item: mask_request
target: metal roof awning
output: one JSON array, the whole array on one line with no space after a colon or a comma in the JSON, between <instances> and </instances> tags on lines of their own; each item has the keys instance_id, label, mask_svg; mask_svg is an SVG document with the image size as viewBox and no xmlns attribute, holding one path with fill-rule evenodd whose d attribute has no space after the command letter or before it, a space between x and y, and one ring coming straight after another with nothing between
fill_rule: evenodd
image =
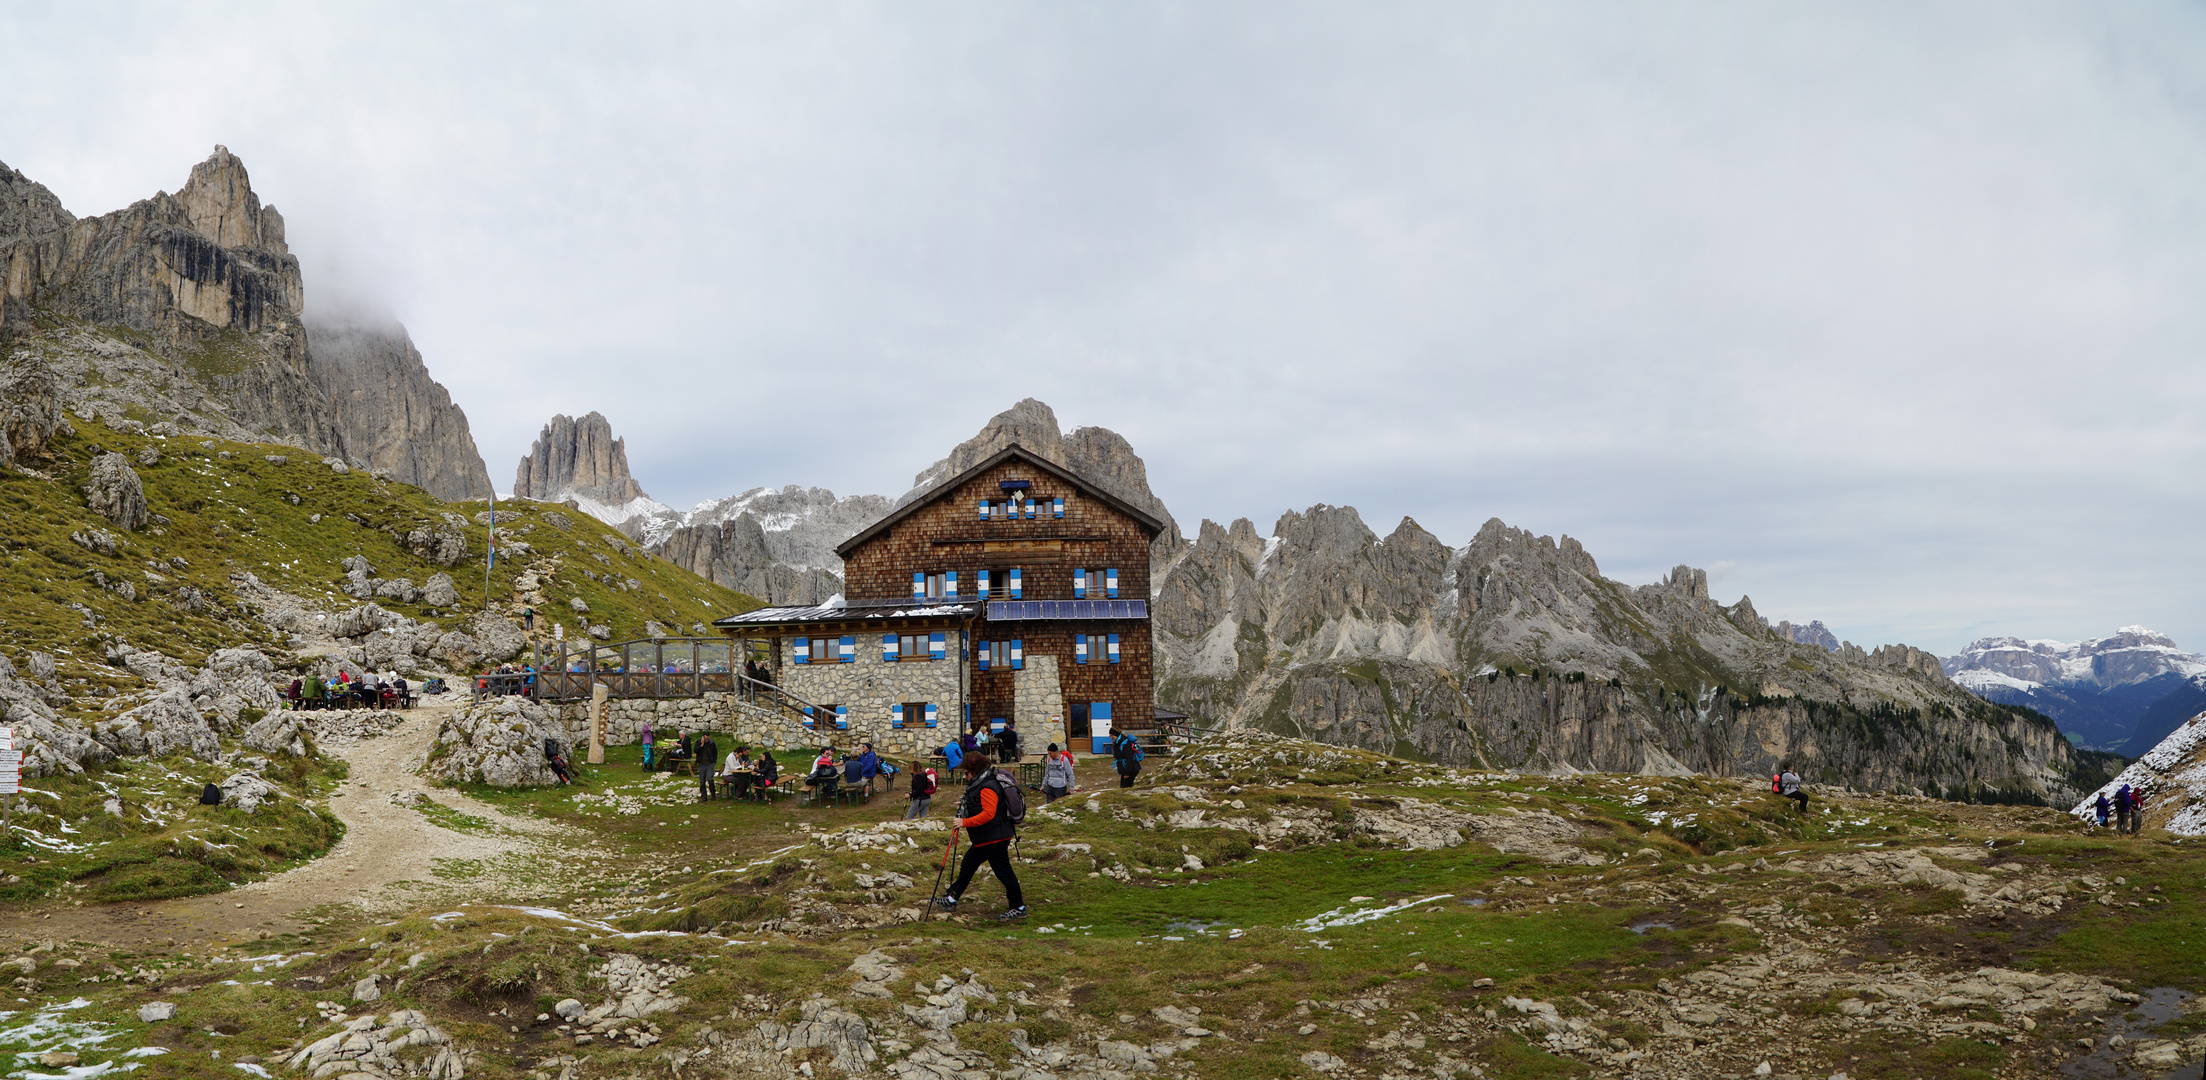
<instances>
[{"instance_id":1,"label":"metal roof awning","mask_svg":"<svg viewBox=\"0 0 2206 1080\"><path fill-rule=\"evenodd\" d=\"M713 626L724 629L831 622L858 622L897 619L967 618L977 613L978 604L949 601L915 601L906 603L862 606L790 606L761 608L715 620Z\"/></svg>"},{"instance_id":2,"label":"metal roof awning","mask_svg":"<svg viewBox=\"0 0 2206 1080\"><path fill-rule=\"evenodd\" d=\"M987 603L987 618L992 621L1122 619L1145 619L1149 618L1146 600L1080 600L996 601L992 600Z\"/></svg>"}]
</instances>

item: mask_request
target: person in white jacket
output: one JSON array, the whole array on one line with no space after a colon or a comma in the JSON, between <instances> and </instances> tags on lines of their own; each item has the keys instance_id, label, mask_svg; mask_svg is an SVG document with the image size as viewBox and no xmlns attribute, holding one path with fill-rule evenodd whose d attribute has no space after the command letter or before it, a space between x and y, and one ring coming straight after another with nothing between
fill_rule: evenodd
<instances>
[{"instance_id":1,"label":"person in white jacket","mask_svg":"<svg viewBox=\"0 0 2206 1080\"><path fill-rule=\"evenodd\" d=\"M1060 749L1059 744L1049 743L1045 759L1042 784L1046 804L1071 794L1075 787L1074 766L1072 753Z\"/></svg>"}]
</instances>

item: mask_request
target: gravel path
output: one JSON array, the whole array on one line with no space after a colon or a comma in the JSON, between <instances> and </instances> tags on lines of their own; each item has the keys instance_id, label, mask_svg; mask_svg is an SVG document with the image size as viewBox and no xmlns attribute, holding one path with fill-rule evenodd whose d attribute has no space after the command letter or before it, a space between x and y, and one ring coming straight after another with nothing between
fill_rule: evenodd
<instances>
[{"instance_id":1,"label":"gravel path","mask_svg":"<svg viewBox=\"0 0 2206 1080\"><path fill-rule=\"evenodd\" d=\"M328 805L345 824L347 833L327 855L280 874L223 893L165 901L76 906L43 906L0 914L0 938L75 939L134 946L235 941L304 928L302 916L324 905L351 902L373 911L418 907L445 898L487 898L502 891L493 865L502 858L524 853L564 830L547 822L506 816L497 809L446 789L428 789L416 773L449 707L428 706L408 712L403 722L379 737L326 739L324 749L348 762L351 777ZM391 802L391 794L416 790L458 811L494 823L486 835L467 834L440 827L415 808ZM472 862L484 875L457 884L436 878L440 861Z\"/></svg>"}]
</instances>

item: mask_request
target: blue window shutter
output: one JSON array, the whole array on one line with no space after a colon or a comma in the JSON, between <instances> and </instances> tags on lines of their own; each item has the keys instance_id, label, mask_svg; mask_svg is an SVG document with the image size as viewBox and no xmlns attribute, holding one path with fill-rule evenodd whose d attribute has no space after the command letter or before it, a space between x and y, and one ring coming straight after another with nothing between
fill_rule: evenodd
<instances>
[{"instance_id":1,"label":"blue window shutter","mask_svg":"<svg viewBox=\"0 0 2206 1080\"><path fill-rule=\"evenodd\" d=\"M834 707L834 725L839 730L848 730L849 725L848 718L848 706L838 705Z\"/></svg>"},{"instance_id":2,"label":"blue window shutter","mask_svg":"<svg viewBox=\"0 0 2206 1080\"><path fill-rule=\"evenodd\" d=\"M1110 634L1107 639L1108 663L1116 664L1120 662L1120 637L1116 634Z\"/></svg>"},{"instance_id":3,"label":"blue window shutter","mask_svg":"<svg viewBox=\"0 0 2206 1080\"><path fill-rule=\"evenodd\" d=\"M929 635L929 659L938 660L944 659L946 652L946 638L943 632L934 632Z\"/></svg>"},{"instance_id":4,"label":"blue window shutter","mask_svg":"<svg viewBox=\"0 0 2206 1080\"><path fill-rule=\"evenodd\" d=\"M1023 670L1023 639L1014 639L1011 643L1011 665L1014 670Z\"/></svg>"},{"instance_id":5,"label":"blue window shutter","mask_svg":"<svg viewBox=\"0 0 2206 1080\"><path fill-rule=\"evenodd\" d=\"M958 597L958 574L953 571L946 573L945 578L944 594L946 599L954 599Z\"/></svg>"},{"instance_id":6,"label":"blue window shutter","mask_svg":"<svg viewBox=\"0 0 2206 1080\"><path fill-rule=\"evenodd\" d=\"M1021 599L1022 594L1021 585L1021 570L1017 568L1011 568L1008 574L1008 588L1009 598L1015 600Z\"/></svg>"},{"instance_id":7,"label":"blue window shutter","mask_svg":"<svg viewBox=\"0 0 2206 1080\"><path fill-rule=\"evenodd\" d=\"M888 707L892 728L900 729L904 727L904 707L900 704L892 704Z\"/></svg>"},{"instance_id":8,"label":"blue window shutter","mask_svg":"<svg viewBox=\"0 0 2206 1080\"><path fill-rule=\"evenodd\" d=\"M984 601L990 598L991 592L990 572L984 570L976 573L976 590L977 598Z\"/></svg>"},{"instance_id":9,"label":"blue window shutter","mask_svg":"<svg viewBox=\"0 0 2206 1080\"><path fill-rule=\"evenodd\" d=\"M914 599L924 598L925 590L925 576L923 572L915 571L912 575L912 595Z\"/></svg>"},{"instance_id":10,"label":"blue window shutter","mask_svg":"<svg viewBox=\"0 0 2206 1080\"><path fill-rule=\"evenodd\" d=\"M855 636L842 636L838 643L838 658L840 663L853 663L855 659Z\"/></svg>"},{"instance_id":11,"label":"blue window shutter","mask_svg":"<svg viewBox=\"0 0 2206 1080\"><path fill-rule=\"evenodd\" d=\"M1037 515L1039 511L1039 501L1031 496L1025 500L1026 513L1025 511L1025 517L1030 520L1034 519Z\"/></svg>"},{"instance_id":12,"label":"blue window shutter","mask_svg":"<svg viewBox=\"0 0 2206 1080\"><path fill-rule=\"evenodd\" d=\"M810 639L804 638L793 639L793 663L802 665L809 663L809 645Z\"/></svg>"},{"instance_id":13,"label":"blue window shutter","mask_svg":"<svg viewBox=\"0 0 2206 1080\"><path fill-rule=\"evenodd\" d=\"M816 720L813 708L809 706L805 706L802 711L804 716L804 726L809 729L816 727Z\"/></svg>"},{"instance_id":14,"label":"blue window shutter","mask_svg":"<svg viewBox=\"0 0 2206 1080\"><path fill-rule=\"evenodd\" d=\"M1073 576L1073 590L1075 599L1082 599L1086 598L1088 573L1085 569L1075 569Z\"/></svg>"},{"instance_id":15,"label":"blue window shutter","mask_svg":"<svg viewBox=\"0 0 2206 1080\"><path fill-rule=\"evenodd\" d=\"M898 636L893 633L883 634L882 646L884 662L895 662L898 658Z\"/></svg>"},{"instance_id":16,"label":"blue window shutter","mask_svg":"<svg viewBox=\"0 0 2206 1080\"><path fill-rule=\"evenodd\" d=\"M1076 664L1086 664L1088 660L1088 645L1089 635L1081 634L1074 636L1075 648L1074 658Z\"/></svg>"},{"instance_id":17,"label":"blue window shutter","mask_svg":"<svg viewBox=\"0 0 2206 1080\"><path fill-rule=\"evenodd\" d=\"M1118 570L1114 568L1105 569L1106 599L1117 599L1119 595L1118 588Z\"/></svg>"},{"instance_id":18,"label":"blue window shutter","mask_svg":"<svg viewBox=\"0 0 2206 1080\"><path fill-rule=\"evenodd\" d=\"M990 518L990 503L986 498L978 500L978 517L982 520L986 520Z\"/></svg>"},{"instance_id":19,"label":"blue window shutter","mask_svg":"<svg viewBox=\"0 0 2206 1080\"><path fill-rule=\"evenodd\" d=\"M937 726L938 720L938 705L934 703L926 703L924 710L924 722L926 727L933 728Z\"/></svg>"},{"instance_id":20,"label":"blue window shutter","mask_svg":"<svg viewBox=\"0 0 2206 1080\"><path fill-rule=\"evenodd\" d=\"M1065 500L1063 497L1056 497L1053 501L1053 517L1060 519L1064 518Z\"/></svg>"},{"instance_id":21,"label":"blue window shutter","mask_svg":"<svg viewBox=\"0 0 2206 1080\"><path fill-rule=\"evenodd\" d=\"M990 671L990 655L988 643L980 643L976 653L978 671Z\"/></svg>"}]
</instances>

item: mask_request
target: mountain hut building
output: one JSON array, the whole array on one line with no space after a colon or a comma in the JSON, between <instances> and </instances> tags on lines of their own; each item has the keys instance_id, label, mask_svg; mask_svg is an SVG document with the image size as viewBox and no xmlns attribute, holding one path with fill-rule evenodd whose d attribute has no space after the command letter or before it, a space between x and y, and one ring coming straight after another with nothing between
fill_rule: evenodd
<instances>
[{"instance_id":1,"label":"mountain hut building","mask_svg":"<svg viewBox=\"0 0 2206 1080\"><path fill-rule=\"evenodd\" d=\"M715 621L721 632L763 646L775 684L812 706L812 726L870 740L887 754L913 754L933 749L965 729L980 735L1014 721L1030 752L1052 741L1105 755L1110 727L1148 736L1157 724L1148 604L1150 543L1163 529L1162 521L1016 444L895 510L836 548L845 563L845 598L839 605L763 608Z\"/></svg>"}]
</instances>

